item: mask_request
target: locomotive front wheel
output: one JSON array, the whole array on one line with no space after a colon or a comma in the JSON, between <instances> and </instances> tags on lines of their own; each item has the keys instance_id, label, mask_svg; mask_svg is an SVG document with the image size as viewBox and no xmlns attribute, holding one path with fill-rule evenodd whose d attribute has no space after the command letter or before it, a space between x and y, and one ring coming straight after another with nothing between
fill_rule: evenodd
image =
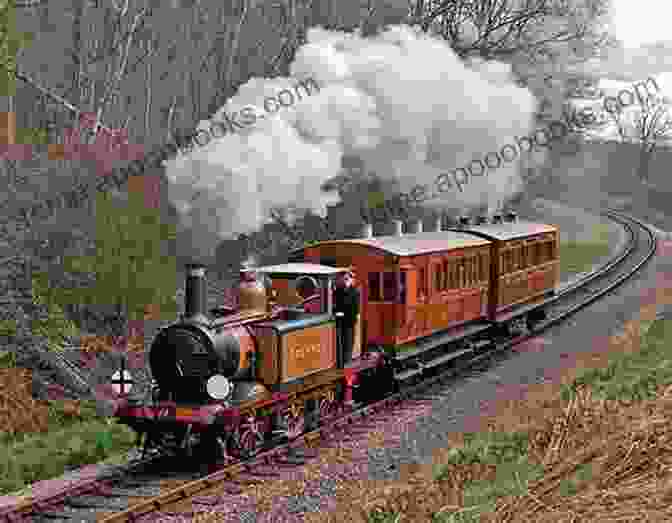
<instances>
[{"instance_id":1,"label":"locomotive front wheel","mask_svg":"<svg viewBox=\"0 0 672 523\"><path fill-rule=\"evenodd\" d=\"M250 457L256 453L261 447L264 441L264 437L263 433L260 429L259 422L251 417L247 422L236 429L229 439L229 445L228 452L233 458L245 459Z\"/></svg>"},{"instance_id":2,"label":"locomotive front wheel","mask_svg":"<svg viewBox=\"0 0 672 523\"><path fill-rule=\"evenodd\" d=\"M287 411L285 420L287 428L287 437L290 439L300 436L305 430L305 423L304 408L294 403Z\"/></svg>"},{"instance_id":3,"label":"locomotive front wheel","mask_svg":"<svg viewBox=\"0 0 672 523\"><path fill-rule=\"evenodd\" d=\"M336 399L334 390L329 390L325 395L320 401L319 405L319 409L320 421L328 419L336 415L338 412L339 403Z\"/></svg>"}]
</instances>

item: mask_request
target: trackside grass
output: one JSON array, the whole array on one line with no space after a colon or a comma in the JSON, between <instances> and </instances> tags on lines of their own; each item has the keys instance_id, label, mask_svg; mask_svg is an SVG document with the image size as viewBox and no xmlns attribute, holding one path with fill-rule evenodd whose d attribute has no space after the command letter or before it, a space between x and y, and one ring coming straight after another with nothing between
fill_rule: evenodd
<instances>
[{"instance_id":1,"label":"trackside grass","mask_svg":"<svg viewBox=\"0 0 672 523\"><path fill-rule=\"evenodd\" d=\"M47 407L48 411L47 416L48 430L44 432L0 432L0 494L10 494L34 482L57 477L69 470L85 465L98 462L129 450L135 442L135 436L127 427L110 423L96 414L94 402L75 402L49 401Z\"/></svg>"},{"instance_id":2,"label":"trackside grass","mask_svg":"<svg viewBox=\"0 0 672 523\"><path fill-rule=\"evenodd\" d=\"M560 247L560 270L561 274L577 274L587 271L600 259L609 255L610 251L610 233L609 228L605 225L599 224L594 227L591 240L585 241L569 241L561 242Z\"/></svg>"},{"instance_id":3,"label":"trackside grass","mask_svg":"<svg viewBox=\"0 0 672 523\"><path fill-rule=\"evenodd\" d=\"M520 431L508 433L496 432L471 433L464 435L463 444L444 453L431 478L417 488L407 489L405 502L400 501L401 495L377 501L368 516L368 523L397 523L416 521L447 523L487 521L570 521L573 515L587 521L611 521L609 514L618 510L630 521L625 514L641 514L642 521L671 520L672 516L656 505L655 500L664 499L657 469L661 463L672 463L672 451L663 439L670 420L663 417L672 399L672 354L669 349L672 338L672 320L640 321L638 340L633 341L636 348L607 354L607 364L597 368L580 370L573 380L556 389L556 415L528 424L519 416ZM620 490L622 503L614 505ZM613 497L614 501L604 501L604 497ZM660 507L669 507L669 503L663 502ZM659 435L655 444L654 433Z\"/></svg>"}]
</instances>

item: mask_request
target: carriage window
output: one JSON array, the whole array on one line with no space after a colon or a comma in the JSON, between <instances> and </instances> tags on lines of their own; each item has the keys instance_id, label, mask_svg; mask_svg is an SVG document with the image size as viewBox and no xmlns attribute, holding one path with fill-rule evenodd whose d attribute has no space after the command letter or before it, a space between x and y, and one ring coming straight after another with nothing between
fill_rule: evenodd
<instances>
[{"instance_id":1,"label":"carriage window","mask_svg":"<svg viewBox=\"0 0 672 523\"><path fill-rule=\"evenodd\" d=\"M513 271L517 271L523 268L522 255L522 247L518 246L513 249Z\"/></svg>"},{"instance_id":2,"label":"carriage window","mask_svg":"<svg viewBox=\"0 0 672 523\"><path fill-rule=\"evenodd\" d=\"M458 275L457 288L461 288L465 287L465 261L466 260L462 259L458 261Z\"/></svg>"},{"instance_id":3,"label":"carriage window","mask_svg":"<svg viewBox=\"0 0 672 523\"><path fill-rule=\"evenodd\" d=\"M434 281L435 279L435 291L438 292L442 290L442 266L439 264L435 264L437 265L434 265L435 276Z\"/></svg>"},{"instance_id":4,"label":"carriage window","mask_svg":"<svg viewBox=\"0 0 672 523\"><path fill-rule=\"evenodd\" d=\"M444 259L443 264L443 270L444 278L443 289L446 290L451 287L452 283L451 268L448 261Z\"/></svg>"},{"instance_id":5,"label":"carriage window","mask_svg":"<svg viewBox=\"0 0 672 523\"><path fill-rule=\"evenodd\" d=\"M543 258L542 243L538 241L534 244L535 254L536 265L542 264L543 262Z\"/></svg>"},{"instance_id":6,"label":"carriage window","mask_svg":"<svg viewBox=\"0 0 672 523\"><path fill-rule=\"evenodd\" d=\"M426 269L422 267L419 271L419 281L418 283L419 295L424 296L428 295L427 294L427 290Z\"/></svg>"},{"instance_id":7,"label":"carriage window","mask_svg":"<svg viewBox=\"0 0 672 523\"><path fill-rule=\"evenodd\" d=\"M388 302L397 301L397 293L398 287L397 272L383 272L383 301Z\"/></svg>"},{"instance_id":8,"label":"carriage window","mask_svg":"<svg viewBox=\"0 0 672 523\"><path fill-rule=\"evenodd\" d=\"M381 301L380 275L379 273L369 273L368 280L369 278L369 290L368 288L369 301Z\"/></svg>"},{"instance_id":9,"label":"carriage window","mask_svg":"<svg viewBox=\"0 0 672 523\"><path fill-rule=\"evenodd\" d=\"M525 269L529 266L528 253L528 245L526 241L522 246L521 249L521 268Z\"/></svg>"},{"instance_id":10,"label":"carriage window","mask_svg":"<svg viewBox=\"0 0 672 523\"><path fill-rule=\"evenodd\" d=\"M407 271L405 270L401 270L400 273L400 286L399 299L399 303L404 304L406 303L406 275Z\"/></svg>"}]
</instances>

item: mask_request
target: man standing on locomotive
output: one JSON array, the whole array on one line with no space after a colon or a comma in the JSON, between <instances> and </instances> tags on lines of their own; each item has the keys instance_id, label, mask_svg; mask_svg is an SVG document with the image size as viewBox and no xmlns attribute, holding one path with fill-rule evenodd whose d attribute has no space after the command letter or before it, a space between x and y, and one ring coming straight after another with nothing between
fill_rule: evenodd
<instances>
[{"instance_id":1,"label":"man standing on locomotive","mask_svg":"<svg viewBox=\"0 0 672 523\"><path fill-rule=\"evenodd\" d=\"M337 323L340 333L342 357L342 365L344 366L352 360L355 327L359 313L360 292L354 285L353 273L349 271L338 277L334 294L334 311L338 319Z\"/></svg>"}]
</instances>

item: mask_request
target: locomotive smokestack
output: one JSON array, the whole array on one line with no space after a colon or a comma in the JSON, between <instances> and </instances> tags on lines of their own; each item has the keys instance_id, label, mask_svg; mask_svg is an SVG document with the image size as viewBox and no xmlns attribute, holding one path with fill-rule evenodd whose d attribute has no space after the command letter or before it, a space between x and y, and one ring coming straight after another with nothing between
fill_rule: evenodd
<instances>
[{"instance_id":1,"label":"locomotive smokestack","mask_svg":"<svg viewBox=\"0 0 672 523\"><path fill-rule=\"evenodd\" d=\"M208 322L206 314L207 304L207 289L205 273L206 269L204 265L195 263L186 265L185 305L184 315L184 319L194 320Z\"/></svg>"},{"instance_id":2,"label":"locomotive smokestack","mask_svg":"<svg viewBox=\"0 0 672 523\"><path fill-rule=\"evenodd\" d=\"M393 221L394 225L394 235L397 236L403 236L403 222L400 220L395 220Z\"/></svg>"}]
</instances>

